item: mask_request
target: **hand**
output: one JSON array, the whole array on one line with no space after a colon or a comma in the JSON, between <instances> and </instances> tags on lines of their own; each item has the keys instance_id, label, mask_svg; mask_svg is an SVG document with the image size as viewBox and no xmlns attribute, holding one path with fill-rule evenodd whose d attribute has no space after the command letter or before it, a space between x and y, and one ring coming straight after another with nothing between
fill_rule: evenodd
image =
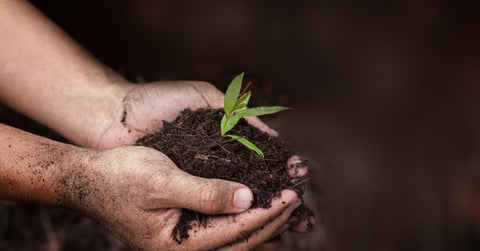
<instances>
[{"instance_id":1,"label":"hand","mask_svg":"<svg viewBox=\"0 0 480 251\"><path fill-rule=\"evenodd\" d=\"M120 146L133 145L137 139L147 134L152 133L160 129L163 124L163 120L172 121L186 108L193 110L200 108L211 108L215 109L223 107L224 94L212 85L206 82L190 81L179 81L175 82L155 82L148 84L128 84L129 87L123 87L124 93L122 103L112 108L113 117L107 118L96 118L97 120L104 119L111 120L107 122L98 124L106 124L111 125L107 128L97 128L102 131L94 134L101 135L99 138L89 142L89 147L102 149ZM247 117L249 123L266 132L274 136L279 135L275 131L271 129L256 117Z\"/></svg>"},{"instance_id":2,"label":"hand","mask_svg":"<svg viewBox=\"0 0 480 251\"><path fill-rule=\"evenodd\" d=\"M161 152L143 147L120 147L107 150L82 150L81 158L73 160L74 165L58 179L59 204L72 208L92 218L104 226L116 236L130 246L137 249L194 250L208 250L226 247L238 250L250 249L289 228L289 219L292 212L301 202L293 191L283 190L281 198L275 198L270 209L245 210L250 206L252 195L248 188L238 183L214 179L209 180L190 175L180 170ZM209 214L239 213L239 214L210 219L205 226L198 225L189 231L190 237L178 245L172 238L172 232L181 215L181 207ZM247 188L246 193L235 196L235 192Z\"/></svg>"},{"instance_id":3,"label":"hand","mask_svg":"<svg viewBox=\"0 0 480 251\"><path fill-rule=\"evenodd\" d=\"M129 145L133 145L136 140L146 134L154 132L162 128L163 120L172 121L186 108L194 110L201 108L222 108L223 104L224 94L212 85L205 82L183 81L176 82L156 82L148 84L130 84L128 88L124 88L125 92L123 102L115 108L113 114L116 114L110 122L105 124L110 124L109 128L105 129L102 133L96 135L102 135L93 145L93 147L100 148L106 148ZM300 157L296 156L292 156L286 164L288 172L293 180L298 180L307 175L308 167ZM307 232L311 230L311 226L315 223L315 219L311 216L310 218L299 222L289 229L296 232ZM279 134L270 128L256 117L247 117L249 123L266 132L274 136Z\"/></svg>"},{"instance_id":4,"label":"hand","mask_svg":"<svg viewBox=\"0 0 480 251\"><path fill-rule=\"evenodd\" d=\"M104 124L110 124L110 127L97 135L103 135L93 145L93 147L100 148L105 148L129 145L133 145L136 140L146 134L154 132L162 128L163 120L169 121L173 121L184 109L189 108L193 110L200 108L211 108L215 109L223 107L224 94L212 85L206 82L190 81L184 81L166 82L162 81L148 84L127 84L128 88L124 88L123 102L115 108L113 121ZM308 167L303 159L295 155L290 158L287 162L287 170L293 181L298 180L307 175L308 171ZM248 122L261 130L275 136L279 134L270 128L257 117L247 117ZM313 217L294 225L290 230L298 232L307 232L309 223L314 224L315 220Z\"/></svg>"}]
</instances>

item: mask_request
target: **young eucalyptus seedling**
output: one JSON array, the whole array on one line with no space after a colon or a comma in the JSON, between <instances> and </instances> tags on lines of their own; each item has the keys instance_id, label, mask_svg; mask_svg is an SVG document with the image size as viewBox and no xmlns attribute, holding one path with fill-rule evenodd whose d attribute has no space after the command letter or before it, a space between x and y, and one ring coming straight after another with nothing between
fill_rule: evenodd
<instances>
[{"instance_id":1,"label":"young eucalyptus seedling","mask_svg":"<svg viewBox=\"0 0 480 251\"><path fill-rule=\"evenodd\" d=\"M226 90L224 101L224 109L225 113L221 121L221 133L222 137L229 137L235 139L239 142L255 152L263 158L264 158L263 152L251 142L243 137L226 133L232 129L238 122L241 117L257 116L275 113L284 110L291 108L286 107L276 106L248 108L246 107L251 96L251 91L249 91L240 96L241 89L244 73L241 73L234 78Z\"/></svg>"}]
</instances>

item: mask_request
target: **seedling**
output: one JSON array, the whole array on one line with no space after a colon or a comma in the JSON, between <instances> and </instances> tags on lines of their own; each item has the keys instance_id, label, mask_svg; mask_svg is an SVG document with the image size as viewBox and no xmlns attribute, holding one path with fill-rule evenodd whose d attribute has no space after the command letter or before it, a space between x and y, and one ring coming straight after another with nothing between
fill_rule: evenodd
<instances>
[{"instance_id":1,"label":"seedling","mask_svg":"<svg viewBox=\"0 0 480 251\"><path fill-rule=\"evenodd\" d=\"M240 96L241 89L244 73L241 73L234 78L226 90L224 101L224 109L225 113L221 121L221 133L222 137L229 137L235 139L239 142L255 152L264 159L264 153L251 142L243 137L226 133L232 129L238 122L241 117L257 116L275 113L284 110L292 108L277 106L272 106L266 107L264 106L252 108L246 108L251 95L251 91L246 92Z\"/></svg>"}]
</instances>

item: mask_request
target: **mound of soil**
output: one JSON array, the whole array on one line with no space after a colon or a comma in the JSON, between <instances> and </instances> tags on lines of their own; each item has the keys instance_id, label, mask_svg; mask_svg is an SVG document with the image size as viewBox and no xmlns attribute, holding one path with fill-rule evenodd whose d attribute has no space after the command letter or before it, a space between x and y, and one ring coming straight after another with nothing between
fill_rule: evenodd
<instances>
[{"instance_id":1,"label":"mound of soil","mask_svg":"<svg viewBox=\"0 0 480 251\"><path fill-rule=\"evenodd\" d=\"M264 152L264 160L253 151L231 138L222 138L220 134L220 122L223 115L223 109L200 109L193 111L186 109L171 123L164 121L163 130L145 136L137 140L136 145L150 147L158 150L165 154L181 169L193 175L208 178L218 178L238 182L246 185L253 191L254 197L252 208L270 208L272 198L280 196L280 191L284 189L295 190L300 198L303 192L291 180L286 171L286 165L287 159L294 154L289 147L278 137L273 137L248 124L243 118L238 123L229 133L247 138ZM180 220L172 233L173 239L179 243L189 237L188 230L192 228L192 223L202 224L207 217L219 217L184 209ZM293 214L298 219L310 216L312 212L302 205Z\"/></svg>"}]
</instances>

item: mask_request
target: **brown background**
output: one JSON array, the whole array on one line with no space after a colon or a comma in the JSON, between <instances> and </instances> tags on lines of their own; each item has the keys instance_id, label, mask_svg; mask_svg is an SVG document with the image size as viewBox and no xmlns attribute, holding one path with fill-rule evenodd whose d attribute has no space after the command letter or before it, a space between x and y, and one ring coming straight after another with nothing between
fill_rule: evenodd
<instances>
[{"instance_id":1,"label":"brown background","mask_svg":"<svg viewBox=\"0 0 480 251\"><path fill-rule=\"evenodd\" d=\"M211 82L223 91L234 75L244 71L253 84L253 105L276 105L293 106L294 110L265 118L268 124L279 131L298 153L309 158L313 177L305 203L315 209L319 223L313 234L301 236L292 234L285 236L281 250L475 250L479 248L476 226L480 215L467 210L477 192L479 156L478 141L479 135L480 25L479 4L451 3L421 0L394 4L387 1L368 2L350 1L179 1L131 0L80 1L36 0L35 4L96 57L132 81L145 82L156 80L202 80ZM88 248L116 250L123 248L88 219L56 209L31 205L15 205L0 208L0 249L20 250L28 248L78 250ZM2 106L0 121L59 140L57 135Z\"/></svg>"}]
</instances>

